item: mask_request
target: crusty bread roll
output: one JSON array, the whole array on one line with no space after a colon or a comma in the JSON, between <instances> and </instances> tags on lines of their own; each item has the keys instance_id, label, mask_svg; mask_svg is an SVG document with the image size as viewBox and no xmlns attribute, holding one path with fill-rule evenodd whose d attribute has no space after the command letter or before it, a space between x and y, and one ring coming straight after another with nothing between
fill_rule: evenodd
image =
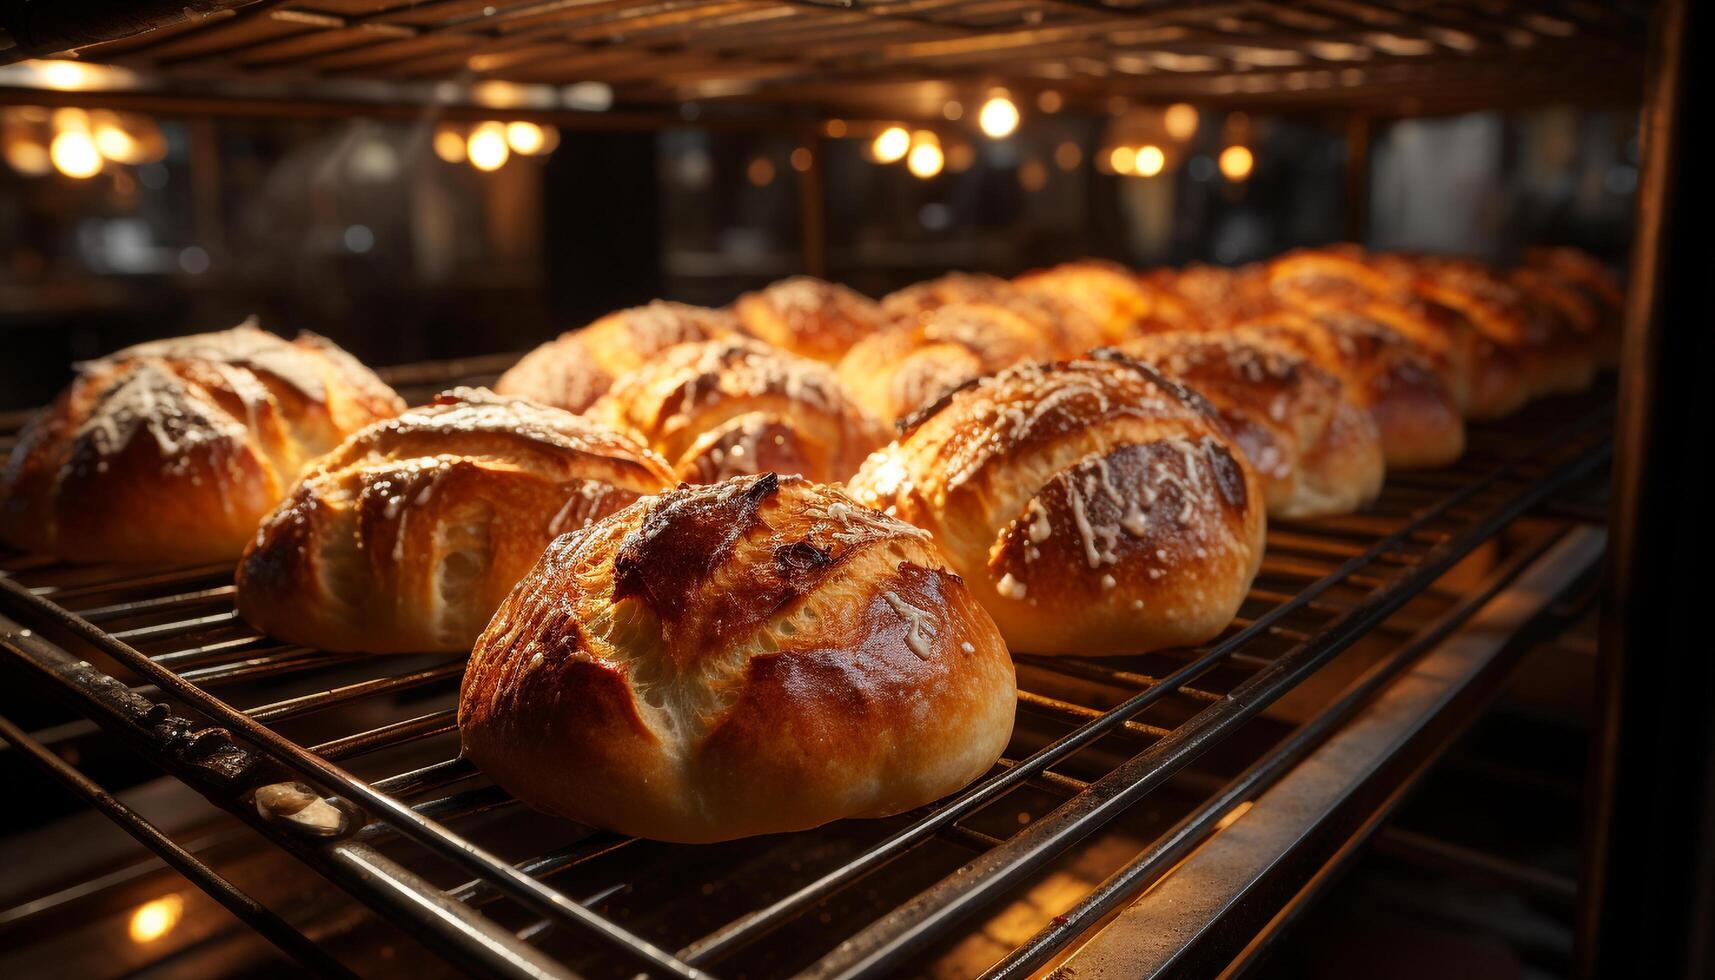
<instances>
[{"instance_id":1,"label":"crusty bread roll","mask_svg":"<svg viewBox=\"0 0 1715 980\"><path fill-rule=\"evenodd\" d=\"M545 405L582 413L611 386L615 379L639 368L674 346L737 336L738 324L730 312L656 300L650 304L608 314L580 330L570 331L537 347L501 376L494 387L498 394L524 397Z\"/></svg>"},{"instance_id":2,"label":"crusty bread roll","mask_svg":"<svg viewBox=\"0 0 1715 980\"><path fill-rule=\"evenodd\" d=\"M1562 311L1576 328L1590 335L1598 368L1609 369L1617 368L1625 302L1624 295L1614 274L1596 258L1577 249L1561 247L1545 247L1525 250L1523 264L1512 272L1514 282Z\"/></svg>"},{"instance_id":3,"label":"crusty bread roll","mask_svg":"<svg viewBox=\"0 0 1715 980\"><path fill-rule=\"evenodd\" d=\"M1208 402L1180 384L1110 350L1085 359L1046 365L1026 364L972 383L907 421L901 439L871 457L850 484L854 496L931 532L955 568L993 615L1015 651L1090 655L1132 653L1204 641L1221 632L1237 610L1261 561L1265 523L1263 498L1256 475Z\"/></svg>"},{"instance_id":4,"label":"crusty bread roll","mask_svg":"<svg viewBox=\"0 0 1715 980\"><path fill-rule=\"evenodd\" d=\"M1272 290L1291 308L1310 313L1353 313L1372 319L1405 336L1423 350L1446 379L1462 413L1469 418L1496 418L1513 412L1532 396L1524 360L1518 352L1483 334L1463 315L1418 293L1407 277L1390 275L1374 266L1367 254L1351 245L1293 251L1264 264Z\"/></svg>"},{"instance_id":5,"label":"crusty bread roll","mask_svg":"<svg viewBox=\"0 0 1715 980\"><path fill-rule=\"evenodd\" d=\"M876 302L842 285L800 275L774 283L761 290L741 295L732 307L745 333L783 351L826 363L837 363L855 342L886 325L886 318Z\"/></svg>"},{"instance_id":6,"label":"crusty bread roll","mask_svg":"<svg viewBox=\"0 0 1715 980\"><path fill-rule=\"evenodd\" d=\"M1258 475L1270 518L1297 519L1353 512L1373 500L1380 491L1386 470L1379 436L1370 415L1345 398L1342 381L1296 353L1257 334L1223 332L1169 332L1142 337L1121 348L1125 353L1194 389L1212 403Z\"/></svg>"},{"instance_id":7,"label":"crusty bread roll","mask_svg":"<svg viewBox=\"0 0 1715 980\"><path fill-rule=\"evenodd\" d=\"M650 364L620 379L588 412L589 417L610 426L635 433L669 461L681 480L712 484L730 476L773 471L801 475L820 483L846 479L871 451L887 440L885 426L862 410L843 388L831 367L745 339L686 345L667 351Z\"/></svg>"},{"instance_id":8,"label":"crusty bread roll","mask_svg":"<svg viewBox=\"0 0 1715 980\"><path fill-rule=\"evenodd\" d=\"M1042 293L1074 306L1096 323L1105 344L1119 344L1145 332L1164 329L1188 329L1195 326L1195 317L1176 296L1151 286L1128 270L1114 263L1098 260L1086 259L1024 274L1014 281L1017 286L1029 292Z\"/></svg>"},{"instance_id":9,"label":"crusty bread roll","mask_svg":"<svg viewBox=\"0 0 1715 980\"><path fill-rule=\"evenodd\" d=\"M365 428L317 462L257 531L237 571L237 608L249 623L276 638L328 650L384 652L466 651L498 605L556 535L581 528L645 495L667 490L675 481L664 461L628 435L609 430L569 412L475 389L459 389L439 395L429 405Z\"/></svg>"},{"instance_id":10,"label":"crusty bread roll","mask_svg":"<svg viewBox=\"0 0 1715 980\"><path fill-rule=\"evenodd\" d=\"M886 421L902 418L969 380L1029 360L1049 360L1061 355L1034 322L1007 305L972 300L927 309L904 321L902 326L873 334L856 344L839 364L838 373L847 390L871 414Z\"/></svg>"},{"instance_id":11,"label":"crusty bread roll","mask_svg":"<svg viewBox=\"0 0 1715 980\"><path fill-rule=\"evenodd\" d=\"M238 557L261 517L271 509L308 462L338 444L350 432L403 409L397 394L331 341L305 332L289 342L247 323L233 329L142 344L81 365L70 387L26 425L0 479L0 537L20 548L76 561L170 562L216 561Z\"/></svg>"},{"instance_id":12,"label":"crusty bread roll","mask_svg":"<svg viewBox=\"0 0 1715 980\"><path fill-rule=\"evenodd\" d=\"M918 283L889 294L880 301L884 313L895 322L910 325L924 314L944 306L973 304L1003 308L1033 325L1054 358L1078 356L1107 342L1107 338L1100 326L1079 306L1048 289L1027 289L1007 280L987 275L951 273L938 278Z\"/></svg>"},{"instance_id":13,"label":"crusty bread roll","mask_svg":"<svg viewBox=\"0 0 1715 980\"><path fill-rule=\"evenodd\" d=\"M861 507L836 489L767 473L650 497L585 529L560 537L505 601L476 644L461 690L458 718L465 755L521 800L540 809L627 834L674 841L705 842L810 828L843 817L891 815L945 796L986 772L1008 743L1017 698L1012 663L995 625L921 530Z\"/></svg>"},{"instance_id":14,"label":"crusty bread roll","mask_svg":"<svg viewBox=\"0 0 1715 980\"><path fill-rule=\"evenodd\" d=\"M1345 397L1368 412L1376 428L1388 468L1427 468L1452 464L1464 453L1465 424L1450 387L1421 349L1393 330L1363 316L1344 312L1299 313L1282 311L1245 323L1234 330L1241 337L1256 337L1291 349L1342 380Z\"/></svg>"}]
</instances>

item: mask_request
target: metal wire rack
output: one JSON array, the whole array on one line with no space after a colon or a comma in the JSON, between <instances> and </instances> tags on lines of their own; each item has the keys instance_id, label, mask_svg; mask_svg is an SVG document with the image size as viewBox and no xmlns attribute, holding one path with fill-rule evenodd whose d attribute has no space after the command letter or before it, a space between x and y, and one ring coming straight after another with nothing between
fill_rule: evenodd
<instances>
[{"instance_id":1,"label":"metal wire rack","mask_svg":"<svg viewBox=\"0 0 1715 980\"><path fill-rule=\"evenodd\" d=\"M1566 492L1594 485L1608 462L1610 393L1541 404L1503 423L1474 427L1465 459L1449 470L1391 475L1380 501L1360 515L1272 527L1263 568L1235 624L1207 647L1109 659L1019 657L1019 724L1005 758L987 777L940 803L882 821L844 821L816 831L693 848L636 840L531 813L458 757L454 705L462 658L329 654L259 636L234 614L229 565L175 568L71 567L15 556L0 562L0 651L90 719L33 735L0 718L0 733L288 953L325 972L340 967L277 914L246 896L54 754L57 743L108 734L205 795L473 974L513 976L891 975L948 949L971 917L993 912L1103 828L1125 827L1135 844L1103 880L992 964L993 976L1027 976L1155 878L1340 724L1364 692L1316 694L1314 713L1297 728L1264 715L1285 697L1302 697L1325 667L1356 645L1380 639L1401 660L1458 627L1530 552L1497 562L1481 583L1449 587L1447 573L1529 513L1553 515L1552 529L1589 511ZM340 813L328 836L256 805L256 789L294 780L311 785ZM481 382L495 364L479 361L398 369L391 377L412 398L453 383ZM1233 753L1234 733L1269 725L1258 750Z\"/></svg>"},{"instance_id":2,"label":"metal wire rack","mask_svg":"<svg viewBox=\"0 0 1715 980\"><path fill-rule=\"evenodd\" d=\"M623 103L650 104L692 99L908 106L916 99L937 115L949 94L1006 83L1029 95L1051 88L1062 98L1096 105L1115 96L1145 100L1244 101L1251 104L1396 105L1401 97L1440 104L1599 99L1636 90L1648 3L1352 0L1194 2L1117 0L628 0L197 0L196 4L150 0L141 4L36 5L10 26L15 58L73 49L86 61L113 63L169 77L418 82L428 79L609 84Z\"/></svg>"}]
</instances>

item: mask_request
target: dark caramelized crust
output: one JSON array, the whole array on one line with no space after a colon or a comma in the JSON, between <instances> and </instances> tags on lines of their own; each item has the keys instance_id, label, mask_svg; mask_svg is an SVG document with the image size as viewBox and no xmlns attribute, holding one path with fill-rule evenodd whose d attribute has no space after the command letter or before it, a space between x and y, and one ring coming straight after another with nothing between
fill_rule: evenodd
<instances>
[{"instance_id":1,"label":"dark caramelized crust","mask_svg":"<svg viewBox=\"0 0 1715 980\"><path fill-rule=\"evenodd\" d=\"M466 756L532 806L597 826L658 839L699 842L808 828L842 817L886 815L918 806L955 790L988 770L1008 741L1016 699L1011 662L994 624L920 530L859 506L835 489L768 474L676 491L645 500L555 542L504 603L476 645L460 696L459 723Z\"/></svg>"},{"instance_id":2,"label":"dark caramelized crust","mask_svg":"<svg viewBox=\"0 0 1715 980\"><path fill-rule=\"evenodd\" d=\"M1028 273L1015 280L1017 286L1027 291L1045 294L1078 309L1097 324L1105 344L1122 343L1142 333L1165 329L1187 329L1196 326L1196 318L1177 297L1167 291L1152 287L1129 271L1114 263L1086 259Z\"/></svg>"},{"instance_id":3,"label":"dark caramelized crust","mask_svg":"<svg viewBox=\"0 0 1715 980\"><path fill-rule=\"evenodd\" d=\"M733 337L739 333L736 319L729 312L663 301L611 313L580 330L570 331L534 349L503 375L496 384L497 393L528 398L539 403L582 413L612 386L616 378L642 367L664 351L678 345Z\"/></svg>"},{"instance_id":4,"label":"dark caramelized crust","mask_svg":"<svg viewBox=\"0 0 1715 980\"><path fill-rule=\"evenodd\" d=\"M82 365L69 389L25 427L0 479L0 537L21 548L80 561L210 561L236 557L259 521L308 462L366 423L395 414L404 406L386 385L331 342L307 333L290 342L246 324L229 330L142 344Z\"/></svg>"},{"instance_id":5,"label":"dark caramelized crust","mask_svg":"<svg viewBox=\"0 0 1715 980\"><path fill-rule=\"evenodd\" d=\"M665 353L649 365L621 379L588 413L593 420L635 433L670 462L681 480L707 480L774 470L799 473L815 481L833 482L851 475L866 455L886 440L885 427L853 402L830 367L746 339L681 346Z\"/></svg>"},{"instance_id":6,"label":"dark caramelized crust","mask_svg":"<svg viewBox=\"0 0 1715 980\"><path fill-rule=\"evenodd\" d=\"M993 614L1013 647L1034 652L1088 654L1137 652L1206 640L1228 624L1260 562L1265 513L1258 480L1208 401L1153 370L1109 351L1086 360L1019 367L973 382L905 421L901 440L874 455L852 481L853 495L930 531L950 561ZM1172 558L1170 583L1179 601L1166 603L1139 556L1146 539ZM1169 484L1188 485L1170 522L1148 524L1156 504L1176 491Z\"/></svg>"},{"instance_id":7,"label":"dark caramelized crust","mask_svg":"<svg viewBox=\"0 0 1715 980\"><path fill-rule=\"evenodd\" d=\"M963 305L1000 308L1033 326L1037 334L1036 343L1047 345L1049 358L1075 357L1103 345L1108 340L1100 325L1079 306L1045 289L1030 289L994 276L959 273L951 273L939 278L919 283L887 295L881 302L884 313L893 321L908 326L919 321L922 315L946 306Z\"/></svg>"},{"instance_id":8,"label":"dark caramelized crust","mask_svg":"<svg viewBox=\"0 0 1715 980\"><path fill-rule=\"evenodd\" d=\"M845 286L801 275L774 283L762 290L743 295L734 302L733 309L744 331L753 337L789 353L827 363L836 363L854 344L885 325L886 318L878 304Z\"/></svg>"},{"instance_id":9,"label":"dark caramelized crust","mask_svg":"<svg viewBox=\"0 0 1715 980\"><path fill-rule=\"evenodd\" d=\"M439 395L432 404L362 430L319 462L262 523L237 570L237 606L248 622L275 637L324 649L393 652L467 649L500 601L557 534L583 527L647 494L667 489L674 479L665 462L633 439L563 411L470 388Z\"/></svg>"},{"instance_id":10,"label":"dark caramelized crust","mask_svg":"<svg viewBox=\"0 0 1715 980\"><path fill-rule=\"evenodd\" d=\"M1350 512L1369 502L1379 493L1385 469L1379 437L1369 416L1345 398L1342 382L1298 353L1257 336L1225 332L1161 333L1139 339L1125 346L1125 352L1194 388L1212 402L1260 478L1270 517L1299 518Z\"/></svg>"}]
</instances>

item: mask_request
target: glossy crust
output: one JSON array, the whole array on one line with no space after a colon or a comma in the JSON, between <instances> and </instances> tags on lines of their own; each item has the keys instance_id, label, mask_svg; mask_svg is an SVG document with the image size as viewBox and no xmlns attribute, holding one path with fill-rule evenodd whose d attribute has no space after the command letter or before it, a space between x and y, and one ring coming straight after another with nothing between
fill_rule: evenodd
<instances>
[{"instance_id":1,"label":"glossy crust","mask_svg":"<svg viewBox=\"0 0 1715 980\"><path fill-rule=\"evenodd\" d=\"M665 462L634 439L564 411L475 389L461 389L439 395L430 405L363 429L317 463L257 531L237 570L237 607L247 621L273 637L323 649L400 652L467 650L495 609L555 536L587 525L645 495L667 490L675 481Z\"/></svg>"},{"instance_id":2,"label":"glossy crust","mask_svg":"<svg viewBox=\"0 0 1715 980\"><path fill-rule=\"evenodd\" d=\"M871 415L888 420L901 419L972 379L1030 360L1050 360L1061 355L1036 324L1009 306L981 300L970 300L930 308L914 315L898 327L869 336L855 345L840 363L838 373L847 390Z\"/></svg>"},{"instance_id":3,"label":"glossy crust","mask_svg":"<svg viewBox=\"0 0 1715 980\"><path fill-rule=\"evenodd\" d=\"M1343 381L1345 398L1369 412L1379 437L1388 468L1427 468L1453 464L1464 452L1465 424L1450 387L1429 358L1402 335L1363 316L1336 311L1311 314L1280 312L1246 322L1235 329L1238 336L1256 338L1292 349Z\"/></svg>"},{"instance_id":4,"label":"glossy crust","mask_svg":"<svg viewBox=\"0 0 1715 980\"><path fill-rule=\"evenodd\" d=\"M1018 651L1091 655L1133 653L1208 640L1230 623L1261 561L1265 523L1263 499L1256 475L1208 402L1190 390L1110 350L1087 359L1015 368L970 384L908 421L902 438L870 458L850 485L854 496L929 531Z\"/></svg>"},{"instance_id":5,"label":"glossy crust","mask_svg":"<svg viewBox=\"0 0 1715 980\"><path fill-rule=\"evenodd\" d=\"M830 367L746 339L687 345L668 351L645 367L621 379L588 413L593 420L634 433L668 460L680 479L695 483L715 483L730 476L773 471L802 475L821 483L846 479L870 452L887 440L885 426L862 410L845 391Z\"/></svg>"},{"instance_id":6,"label":"glossy crust","mask_svg":"<svg viewBox=\"0 0 1715 980\"><path fill-rule=\"evenodd\" d=\"M989 770L1009 740L1017 698L1012 663L995 625L920 530L862 508L836 489L768 474L651 497L585 529L560 537L506 600L477 643L461 691L458 718L465 754L501 785L534 807L618 832L671 841L704 842L810 828L840 818L896 814L951 793Z\"/></svg>"},{"instance_id":7,"label":"glossy crust","mask_svg":"<svg viewBox=\"0 0 1715 980\"><path fill-rule=\"evenodd\" d=\"M1125 353L1188 385L1211 402L1258 475L1270 518L1299 519L1352 512L1371 502L1379 492L1386 472L1381 443L1371 416L1345 398L1340 378L1320 369L1302 355L1258 335L1223 332L1165 332L1136 340L1122 348Z\"/></svg>"},{"instance_id":8,"label":"glossy crust","mask_svg":"<svg viewBox=\"0 0 1715 980\"><path fill-rule=\"evenodd\" d=\"M786 352L830 364L837 363L855 343L884 326L887 321L878 303L844 286L801 275L777 282L763 289L739 297L731 307L748 335Z\"/></svg>"},{"instance_id":9,"label":"glossy crust","mask_svg":"<svg viewBox=\"0 0 1715 980\"><path fill-rule=\"evenodd\" d=\"M404 408L396 394L348 354L322 337L306 333L289 342L247 323L233 329L142 344L81 365L69 388L26 425L0 479L0 538L22 549L77 561L165 562L217 561L238 557L256 526L308 462L339 443L350 432Z\"/></svg>"},{"instance_id":10,"label":"glossy crust","mask_svg":"<svg viewBox=\"0 0 1715 980\"><path fill-rule=\"evenodd\" d=\"M994 276L963 273L950 273L941 277L915 284L892 293L880 300L883 311L894 322L908 326L927 313L948 305L973 305L1002 308L1033 326L1052 357L1065 358L1079 356L1107 342L1107 337L1098 323L1079 306L1048 289L1030 289Z\"/></svg>"},{"instance_id":11,"label":"glossy crust","mask_svg":"<svg viewBox=\"0 0 1715 980\"><path fill-rule=\"evenodd\" d=\"M639 368L673 346L738 336L737 319L725 311L656 300L650 304L611 313L580 330L570 331L534 349L500 377L494 388L499 394L516 396L575 412L583 412L610 388L615 379Z\"/></svg>"},{"instance_id":12,"label":"glossy crust","mask_svg":"<svg viewBox=\"0 0 1715 980\"><path fill-rule=\"evenodd\" d=\"M1105 344L1119 344L1143 333L1166 329L1187 329L1195 326L1195 316L1176 297L1149 284L1117 264L1099 260L1085 259L1022 275L1014 281L1022 289L1043 294L1074 306L1096 323Z\"/></svg>"},{"instance_id":13,"label":"glossy crust","mask_svg":"<svg viewBox=\"0 0 1715 980\"><path fill-rule=\"evenodd\" d=\"M1572 292L1582 299L1584 308L1594 315L1593 342L1598 367L1612 369L1618 366L1620 338L1625 304L1624 294L1615 275L1596 258L1578 249L1562 247L1544 247L1525 250L1521 269L1538 273L1548 281Z\"/></svg>"}]
</instances>

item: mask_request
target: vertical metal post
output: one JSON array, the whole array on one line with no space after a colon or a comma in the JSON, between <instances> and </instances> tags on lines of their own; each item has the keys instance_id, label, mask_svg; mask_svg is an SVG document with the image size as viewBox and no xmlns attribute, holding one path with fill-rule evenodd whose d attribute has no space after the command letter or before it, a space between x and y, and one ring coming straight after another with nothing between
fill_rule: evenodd
<instances>
[{"instance_id":1,"label":"vertical metal post","mask_svg":"<svg viewBox=\"0 0 1715 980\"><path fill-rule=\"evenodd\" d=\"M1371 182L1370 163L1372 117L1363 111L1354 110L1346 116L1346 148L1344 216L1343 236L1346 241L1362 243L1367 238Z\"/></svg>"},{"instance_id":2,"label":"vertical metal post","mask_svg":"<svg viewBox=\"0 0 1715 980\"><path fill-rule=\"evenodd\" d=\"M800 198L801 245L805 271L808 275L825 278L827 273L826 209L824 170L825 143L819 122L813 121L801 125L799 132L799 145L809 153L809 166L797 175Z\"/></svg>"},{"instance_id":3,"label":"vertical metal post","mask_svg":"<svg viewBox=\"0 0 1715 980\"><path fill-rule=\"evenodd\" d=\"M1709 212L1708 151L1686 133L1709 96L1709 63L1691 55L1711 20L1709 7L1686 0L1662 0L1655 9L1643 120L1641 177L1617 419L1611 551L1603 617L1596 728L1593 743L1576 969L1582 977L1705 977L1713 968L1709 944L1715 916L1710 884L1715 866L1715 659L1707 648L1707 561L1714 545L1703 472L1715 411L1715 386L1709 379L1712 349L1711 259L1701 217Z\"/></svg>"}]
</instances>

